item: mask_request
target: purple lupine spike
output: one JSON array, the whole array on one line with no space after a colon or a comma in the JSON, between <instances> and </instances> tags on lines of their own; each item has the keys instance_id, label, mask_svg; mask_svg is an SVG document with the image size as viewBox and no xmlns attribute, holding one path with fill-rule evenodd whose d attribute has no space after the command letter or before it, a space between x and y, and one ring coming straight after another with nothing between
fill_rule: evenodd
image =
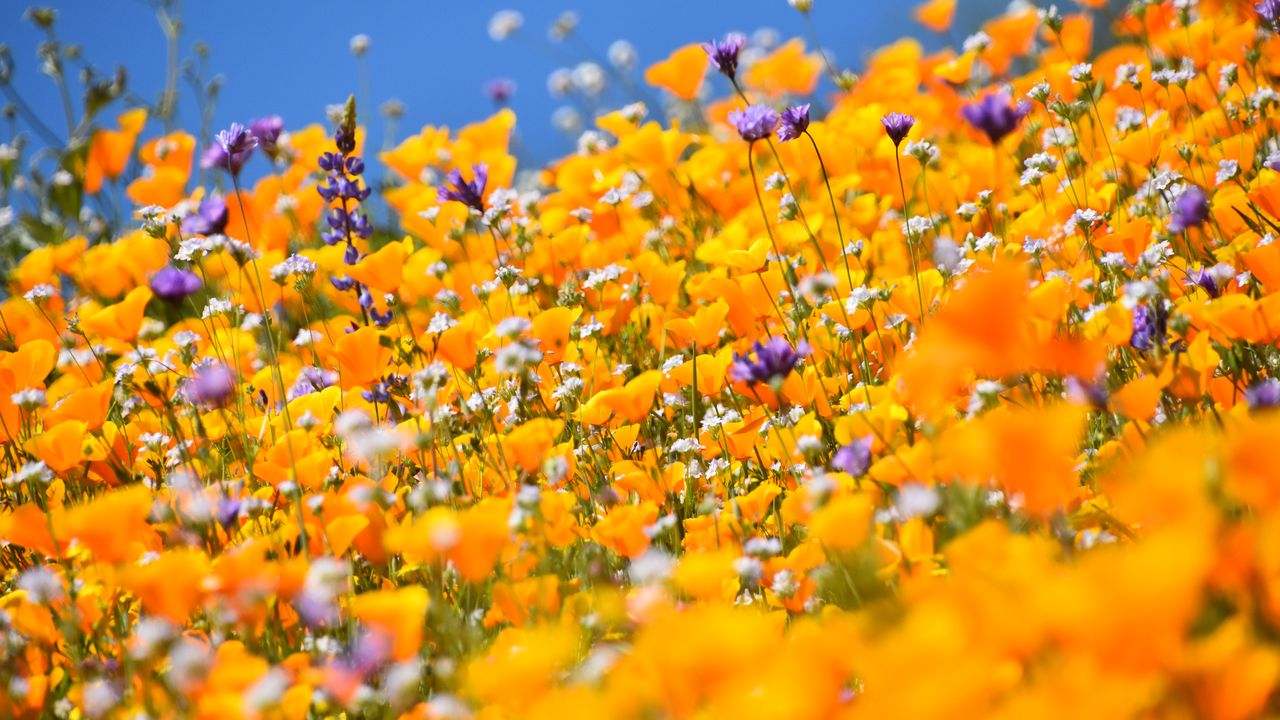
<instances>
[{"instance_id":1,"label":"purple lupine spike","mask_svg":"<svg viewBox=\"0 0 1280 720\"><path fill-rule=\"evenodd\" d=\"M361 176L365 170L364 160L353 154L356 144L355 111L354 100L349 100L344 110L342 119L334 133L334 142L338 152L322 152L317 160L318 167L328 175L315 189L330 206L325 219L328 229L322 232L321 238L328 246L346 242L343 257L345 265L354 265L359 262L361 255L354 243L356 238L368 238L372 233L372 226L366 214L359 211L358 205L370 196L372 189L362 184ZM359 292L361 287L353 279L331 277L330 281L337 290L346 291L354 288Z\"/></svg>"},{"instance_id":2,"label":"purple lupine spike","mask_svg":"<svg viewBox=\"0 0 1280 720\"><path fill-rule=\"evenodd\" d=\"M1208 219L1209 209L1207 194L1201 188L1195 185L1191 185L1175 200L1168 228L1171 232L1180 233L1203 224Z\"/></svg>"},{"instance_id":3,"label":"purple lupine spike","mask_svg":"<svg viewBox=\"0 0 1280 720\"><path fill-rule=\"evenodd\" d=\"M386 327L390 325L394 317L391 309L388 309L385 313L378 311L376 307L369 309L370 316L376 326L381 327Z\"/></svg>"},{"instance_id":4,"label":"purple lupine spike","mask_svg":"<svg viewBox=\"0 0 1280 720\"><path fill-rule=\"evenodd\" d=\"M1134 349L1145 352L1159 345L1163 345L1167 331L1168 313L1161 303L1157 302L1150 305L1140 305L1134 309L1133 320L1133 327L1130 344Z\"/></svg>"},{"instance_id":5,"label":"purple lupine spike","mask_svg":"<svg viewBox=\"0 0 1280 720\"><path fill-rule=\"evenodd\" d=\"M780 124L777 131L778 138L782 142L793 140L806 132L810 123L810 104L806 103L787 108L781 115Z\"/></svg>"},{"instance_id":6,"label":"purple lupine spike","mask_svg":"<svg viewBox=\"0 0 1280 720\"><path fill-rule=\"evenodd\" d=\"M901 142L905 139L917 120L913 116L897 112L892 112L885 115L881 121L886 133L894 143L895 147L900 146Z\"/></svg>"},{"instance_id":7,"label":"purple lupine spike","mask_svg":"<svg viewBox=\"0 0 1280 720\"><path fill-rule=\"evenodd\" d=\"M739 62L739 57L746 44L745 36L735 33L729 33L722 42L714 39L702 45L708 57L717 70L731 80L735 80Z\"/></svg>"},{"instance_id":8,"label":"purple lupine spike","mask_svg":"<svg viewBox=\"0 0 1280 720\"><path fill-rule=\"evenodd\" d=\"M1030 110L1030 105L1024 102L1014 105L1009 94L1002 91L988 95L980 101L966 105L961 110L961 114L972 126L985 134L993 144L997 143L1016 129L1020 121Z\"/></svg>"},{"instance_id":9,"label":"purple lupine spike","mask_svg":"<svg viewBox=\"0 0 1280 720\"><path fill-rule=\"evenodd\" d=\"M175 304L179 303L202 288L202 282L199 276L192 272L174 267L169 265L156 272L151 278L150 287L155 295L168 303Z\"/></svg>"},{"instance_id":10,"label":"purple lupine spike","mask_svg":"<svg viewBox=\"0 0 1280 720\"><path fill-rule=\"evenodd\" d=\"M354 152L356 144L356 136L354 126L349 127L344 124L338 127L335 133L335 144L339 151L344 155L349 155Z\"/></svg>"},{"instance_id":11,"label":"purple lupine spike","mask_svg":"<svg viewBox=\"0 0 1280 720\"><path fill-rule=\"evenodd\" d=\"M438 187L437 192L437 198L438 202L456 201L482 214L485 209L483 196L488 177L487 165L483 163L473 165L474 178L471 182L464 181L460 171L456 168L450 171L445 184Z\"/></svg>"},{"instance_id":12,"label":"purple lupine spike","mask_svg":"<svg viewBox=\"0 0 1280 720\"><path fill-rule=\"evenodd\" d=\"M183 219L181 225L182 232L187 235L213 235L222 233L225 229L229 218L228 208L223 198L217 195L210 195L201 200L196 211Z\"/></svg>"},{"instance_id":13,"label":"purple lupine spike","mask_svg":"<svg viewBox=\"0 0 1280 720\"><path fill-rule=\"evenodd\" d=\"M1255 5L1255 8L1261 18L1273 33L1280 34L1280 0L1262 0Z\"/></svg>"},{"instance_id":14,"label":"purple lupine spike","mask_svg":"<svg viewBox=\"0 0 1280 720\"><path fill-rule=\"evenodd\" d=\"M779 124L780 120L778 113L768 106L758 105L750 105L743 109L738 109L729 113L727 119L735 128L743 139L752 142L763 139L769 136Z\"/></svg>"},{"instance_id":15,"label":"purple lupine spike","mask_svg":"<svg viewBox=\"0 0 1280 720\"><path fill-rule=\"evenodd\" d=\"M1144 351L1151 349L1154 344L1153 340L1154 328L1150 317L1151 313L1145 305L1140 305L1134 309L1130 345L1137 350Z\"/></svg>"},{"instance_id":16,"label":"purple lupine spike","mask_svg":"<svg viewBox=\"0 0 1280 720\"><path fill-rule=\"evenodd\" d=\"M377 382L372 390L363 391L361 395L366 401L376 403L387 404L391 402L391 397L389 387L386 382ZM376 309L370 310L376 317L377 313ZM388 322L390 318L390 312L387 312Z\"/></svg>"}]
</instances>

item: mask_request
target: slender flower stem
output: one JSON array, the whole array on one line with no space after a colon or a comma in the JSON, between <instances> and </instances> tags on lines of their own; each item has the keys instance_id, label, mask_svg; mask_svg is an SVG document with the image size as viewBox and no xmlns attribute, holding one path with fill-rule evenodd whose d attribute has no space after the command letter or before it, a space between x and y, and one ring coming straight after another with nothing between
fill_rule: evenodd
<instances>
[{"instance_id":1,"label":"slender flower stem","mask_svg":"<svg viewBox=\"0 0 1280 720\"><path fill-rule=\"evenodd\" d=\"M288 407L287 390L283 380L276 343L276 337L271 328L271 310L267 307L265 293L256 259L251 253L250 261L258 287L259 300L262 310L264 329L267 334L267 344L271 354L271 363L274 371L273 376L277 382L282 414L288 427L292 430L293 426ZM252 249L249 225L242 192L238 182L238 175L231 173L235 197L241 213L242 221L245 227L246 241ZM294 501L297 508L300 547L305 557L310 557L310 545L300 502ZM285 442L292 474L296 481L298 475L296 461L291 443ZM266 417L262 420L266 428Z\"/></svg>"},{"instance_id":2,"label":"slender flower stem","mask_svg":"<svg viewBox=\"0 0 1280 720\"><path fill-rule=\"evenodd\" d=\"M772 231L770 218L764 206L754 165L753 143L748 143L748 166L752 182L752 186L762 218L765 229L779 262L783 266L781 272L784 279L793 298L797 296L791 281L786 263L786 259L781 250ZM794 334L787 330L786 320L779 307L774 300L761 273L760 278L768 296L776 311L782 324L790 339L794 340Z\"/></svg>"},{"instance_id":3,"label":"slender flower stem","mask_svg":"<svg viewBox=\"0 0 1280 720\"><path fill-rule=\"evenodd\" d=\"M268 336L268 347L270 351L273 370L273 375L277 382L282 406L282 412L289 427L293 426L286 401L287 391L280 366L275 334L272 330L271 310L267 305L265 293L257 263L256 257L250 256L250 262L258 286L257 290L262 313L264 328ZM252 247L248 222L242 194L237 177L232 175L233 188L240 211L246 234L246 241Z\"/></svg>"},{"instance_id":4,"label":"slender flower stem","mask_svg":"<svg viewBox=\"0 0 1280 720\"><path fill-rule=\"evenodd\" d=\"M809 224L789 175L786 171L779 153L771 138L767 136L764 139L769 148L778 168L778 172L782 175L787 186L788 191L796 201L796 208L800 223L804 228L814 246L820 262L824 270L829 270L824 256L815 234ZM737 82L736 78L731 78L732 85L744 102L750 105L751 101Z\"/></svg>"},{"instance_id":5,"label":"slender flower stem","mask_svg":"<svg viewBox=\"0 0 1280 720\"><path fill-rule=\"evenodd\" d=\"M1109 136L1107 130L1096 101L1092 93L1089 93L1091 105L1098 122L1098 133L1102 135L1116 176L1116 182L1119 183L1121 177L1121 173L1109 140Z\"/></svg>"},{"instance_id":6,"label":"slender flower stem","mask_svg":"<svg viewBox=\"0 0 1280 720\"><path fill-rule=\"evenodd\" d=\"M903 202L904 223L906 228L907 241L917 293L920 326L922 329L925 315L923 304L923 296L914 238L914 234L911 230L908 214L908 206L901 166L900 154L895 151L895 159L901 195Z\"/></svg>"},{"instance_id":7,"label":"slender flower stem","mask_svg":"<svg viewBox=\"0 0 1280 720\"><path fill-rule=\"evenodd\" d=\"M839 81L839 74L832 64L826 52L822 47L809 11L803 11L803 15L806 27L817 51L823 62L828 74L833 82Z\"/></svg>"},{"instance_id":8,"label":"slender flower stem","mask_svg":"<svg viewBox=\"0 0 1280 720\"><path fill-rule=\"evenodd\" d=\"M804 134L809 138L821 169L831 208L833 218L835 222L840 243L840 252L846 272L846 276L850 293L852 293L854 285L848 260L848 255L837 208L826 167L815 139L806 129ZM852 321L844 304L837 299L837 303L846 324L852 334ZM863 367L864 381L866 380L866 371Z\"/></svg>"},{"instance_id":9,"label":"slender flower stem","mask_svg":"<svg viewBox=\"0 0 1280 720\"><path fill-rule=\"evenodd\" d=\"M818 160L827 192L840 243L841 256L846 270L846 277L852 290L853 284L850 267L848 261L848 255L836 204L828 173L824 161L814 137L807 129L804 134L808 137Z\"/></svg>"}]
</instances>

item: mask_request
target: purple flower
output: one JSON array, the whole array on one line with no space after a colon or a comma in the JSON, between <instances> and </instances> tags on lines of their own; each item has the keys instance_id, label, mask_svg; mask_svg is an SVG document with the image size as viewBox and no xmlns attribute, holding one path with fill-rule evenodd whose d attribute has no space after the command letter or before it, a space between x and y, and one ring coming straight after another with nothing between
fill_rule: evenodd
<instances>
[{"instance_id":1,"label":"purple flower","mask_svg":"<svg viewBox=\"0 0 1280 720\"><path fill-rule=\"evenodd\" d=\"M978 102L966 105L961 110L962 115L972 126L986 134L993 144L997 143L1015 129L1020 121L1030 110L1030 105L1024 101L1014 105L1008 93L1004 92L996 92L988 95Z\"/></svg>"},{"instance_id":2,"label":"purple flower","mask_svg":"<svg viewBox=\"0 0 1280 720\"><path fill-rule=\"evenodd\" d=\"M1264 162L1264 166L1269 169L1277 171L1280 171L1280 152L1272 152ZM1280 0L1276 1L1280 2Z\"/></svg>"},{"instance_id":3,"label":"purple flower","mask_svg":"<svg viewBox=\"0 0 1280 720\"><path fill-rule=\"evenodd\" d=\"M855 477L864 474L869 468L871 461L871 443L869 438L855 440L839 448L831 459L831 467L835 470L843 472Z\"/></svg>"},{"instance_id":4,"label":"purple flower","mask_svg":"<svg viewBox=\"0 0 1280 720\"><path fill-rule=\"evenodd\" d=\"M495 103L501 105L505 105L516 92L516 83L508 77L491 79L485 86L485 94Z\"/></svg>"},{"instance_id":5,"label":"purple flower","mask_svg":"<svg viewBox=\"0 0 1280 720\"><path fill-rule=\"evenodd\" d=\"M321 593L304 592L296 595L293 601L293 605L299 616L308 626L315 628L335 625L339 619L338 609L332 599L326 597Z\"/></svg>"},{"instance_id":6,"label":"purple flower","mask_svg":"<svg viewBox=\"0 0 1280 720\"><path fill-rule=\"evenodd\" d=\"M356 145L356 136L354 126L350 127L343 125L336 129L334 137L336 146L343 155L350 155L354 152Z\"/></svg>"},{"instance_id":7,"label":"purple flower","mask_svg":"<svg viewBox=\"0 0 1280 720\"><path fill-rule=\"evenodd\" d=\"M780 120L778 113L768 106L756 105L750 105L743 109L738 109L728 113L728 120L737 130L743 139L752 142L768 137L779 124Z\"/></svg>"},{"instance_id":8,"label":"purple flower","mask_svg":"<svg viewBox=\"0 0 1280 720\"><path fill-rule=\"evenodd\" d=\"M794 349L790 343L781 337L775 336L766 343L757 342L753 344L754 360L748 355L735 355L731 370L734 379L752 384L764 382L773 385L782 381L795 367L801 358L811 354L811 347L803 339Z\"/></svg>"},{"instance_id":9,"label":"purple flower","mask_svg":"<svg viewBox=\"0 0 1280 720\"><path fill-rule=\"evenodd\" d=\"M781 115L781 123L777 130L777 134L780 141L785 142L795 139L807 131L810 123L810 105L806 103L787 108Z\"/></svg>"},{"instance_id":10,"label":"purple flower","mask_svg":"<svg viewBox=\"0 0 1280 720\"><path fill-rule=\"evenodd\" d=\"M206 149L201 158L201 168L221 168L226 170L234 177L238 177L243 166L251 156L253 150L258 144L258 140L245 127L238 123L232 123L229 129L219 132L213 145Z\"/></svg>"},{"instance_id":11,"label":"purple flower","mask_svg":"<svg viewBox=\"0 0 1280 720\"><path fill-rule=\"evenodd\" d=\"M1172 232L1179 233L1201 225L1208 217L1208 198L1204 191L1197 186L1191 185L1175 200L1171 219L1167 228Z\"/></svg>"},{"instance_id":12,"label":"purple flower","mask_svg":"<svg viewBox=\"0 0 1280 720\"><path fill-rule=\"evenodd\" d=\"M1200 287L1212 298L1218 298L1221 294L1221 289L1212 274L1202 268L1191 274L1185 284L1189 287L1194 286Z\"/></svg>"},{"instance_id":13,"label":"purple flower","mask_svg":"<svg viewBox=\"0 0 1280 720\"><path fill-rule=\"evenodd\" d=\"M714 39L702 45L709 59L719 72L732 80L736 78L740 54L746 44L746 37L736 33L729 33L722 42Z\"/></svg>"},{"instance_id":14,"label":"purple flower","mask_svg":"<svg viewBox=\"0 0 1280 720\"><path fill-rule=\"evenodd\" d=\"M196 212L189 215L182 220L181 227L183 233L187 235L213 235L222 233L227 225L229 214L225 201L217 195L210 195L201 200Z\"/></svg>"},{"instance_id":15,"label":"purple flower","mask_svg":"<svg viewBox=\"0 0 1280 720\"><path fill-rule=\"evenodd\" d=\"M236 380L231 371L222 362L214 361L198 367L183 385L183 392L187 401L194 405L221 407L228 403L236 387Z\"/></svg>"},{"instance_id":16,"label":"purple flower","mask_svg":"<svg viewBox=\"0 0 1280 720\"><path fill-rule=\"evenodd\" d=\"M317 158L318 167L326 173L325 181L316 186L317 193L329 204L329 211L325 218L328 228L320 236L327 246L345 242L344 261L346 265L356 265L360 258L360 252L355 243L355 238L368 239L374 231L366 213L360 212L359 205L371 195L371 188L363 185L361 177L365 169L364 161L354 154L356 139L354 99L349 99L333 136L337 152L324 152ZM330 281L336 289L344 292L358 285L349 278L330 277Z\"/></svg>"},{"instance_id":17,"label":"purple flower","mask_svg":"<svg viewBox=\"0 0 1280 720\"><path fill-rule=\"evenodd\" d=\"M289 401L307 394L321 390L336 383L339 379L337 373L314 366L307 366L302 369L291 388L287 391L286 396Z\"/></svg>"},{"instance_id":18,"label":"purple flower","mask_svg":"<svg viewBox=\"0 0 1280 720\"><path fill-rule=\"evenodd\" d=\"M216 139L219 146L229 155L234 155L251 151L258 145L258 138L240 123L233 122L228 129L219 132Z\"/></svg>"},{"instance_id":19,"label":"purple flower","mask_svg":"<svg viewBox=\"0 0 1280 720\"><path fill-rule=\"evenodd\" d=\"M1280 380L1273 378L1267 378L1246 389L1246 400L1251 410L1260 410L1274 408L1280 405Z\"/></svg>"},{"instance_id":20,"label":"purple flower","mask_svg":"<svg viewBox=\"0 0 1280 720\"><path fill-rule=\"evenodd\" d=\"M274 158L278 151L278 140L283 132L284 126L282 118L274 115L254 120L250 123L249 131L263 151Z\"/></svg>"},{"instance_id":21,"label":"purple flower","mask_svg":"<svg viewBox=\"0 0 1280 720\"><path fill-rule=\"evenodd\" d=\"M891 112L883 117L881 122L885 129L887 135L893 140L895 147L899 146L906 137L914 125L917 120L912 116L897 112Z\"/></svg>"},{"instance_id":22,"label":"purple flower","mask_svg":"<svg viewBox=\"0 0 1280 720\"><path fill-rule=\"evenodd\" d=\"M473 165L474 180L468 182L464 181L460 171L455 168L448 174L446 184L440 186L437 190L437 201L441 203L449 201L455 201L463 204L481 213L485 210L483 196L488 177L487 165L483 163Z\"/></svg>"},{"instance_id":23,"label":"purple flower","mask_svg":"<svg viewBox=\"0 0 1280 720\"><path fill-rule=\"evenodd\" d=\"M1105 384L1101 379L1094 381L1083 380L1075 376L1068 376L1065 382L1068 394L1075 399L1088 404L1099 410L1106 410L1108 402L1108 393Z\"/></svg>"},{"instance_id":24,"label":"purple flower","mask_svg":"<svg viewBox=\"0 0 1280 720\"><path fill-rule=\"evenodd\" d=\"M163 268L153 275L150 282L150 287L156 296L169 303L176 304L200 290L202 286L202 281L195 273L177 268L170 265Z\"/></svg>"},{"instance_id":25,"label":"purple flower","mask_svg":"<svg viewBox=\"0 0 1280 720\"><path fill-rule=\"evenodd\" d=\"M1134 349L1145 352L1158 345L1163 345L1167 329L1168 313L1158 301L1154 306L1142 305L1135 308L1133 318L1133 327L1131 335L1130 344Z\"/></svg>"},{"instance_id":26,"label":"purple flower","mask_svg":"<svg viewBox=\"0 0 1280 720\"><path fill-rule=\"evenodd\" d=\"M241 508L241 504L238 499L227 497L223 497L219 502L216 511L216 516L219 523L225 530L230 530L231 526L238 520Z\"/></svg>"},{"instance_id":27,"label":"purple flower","mask_svg":"<svg viewBox=\"0 0 1280 720\"><path fill-rule=\"evenodd\" d=\"M1261 18L1270 28L1274 33L1280 33L1280 0L1262 0L1255 5L1255 8Z\"/></svg>"}]
</instances>

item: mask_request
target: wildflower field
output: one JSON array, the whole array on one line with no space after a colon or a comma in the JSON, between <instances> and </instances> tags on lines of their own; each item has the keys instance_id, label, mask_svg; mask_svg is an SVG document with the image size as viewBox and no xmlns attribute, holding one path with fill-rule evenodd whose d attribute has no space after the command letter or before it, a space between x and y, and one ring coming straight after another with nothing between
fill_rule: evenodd
<instances>
[{"instance_id":1,"label":"wildflower field","mask_svg":"<svg viewBox=\"0 0 1280 720\"><path fill-rule=\"evenodd\" d=\"M1060 7L1018 2L955 47L932 53L910 38L870 52L856 72L839 68L806 37L761 49L737 34L688 45L634 73L659 106L637 102L589 116L573 153L537 168L516 166L516 116L507 108L462 129L429 126L374 151L354 98L311 125L268 116L209 133L165 127L167 93L154 106L129 101L122 77L91 76L69 140L35 151L49 127L16 102L0 129L0 718L602 718L1259 717L1280 713L1280 127L1280 1L1059 0ZM26 19L49 29L45 73L73 72L50 11L35 9ZM948 32L957 1L931 0L913 10L924 32ZM511 10L488 28L498 40L521 25ZM790 0L824 32L821 2ZM14 62L0 50L0 89L9 90Z\"/></svg>"}]
</instances>

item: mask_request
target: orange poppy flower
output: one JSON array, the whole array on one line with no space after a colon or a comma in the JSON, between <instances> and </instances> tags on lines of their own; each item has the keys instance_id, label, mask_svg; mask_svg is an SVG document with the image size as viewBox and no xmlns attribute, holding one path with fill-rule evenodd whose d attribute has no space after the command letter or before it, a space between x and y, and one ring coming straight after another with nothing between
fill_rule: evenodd
<instances>
[{"instance_id":1,"label":"orange poppy flower","mask_svg":"<svg viewBox=\"0 0 1280 720\"><path fill-rule=\"evenodd\" d=\"M664 60L649 66L646 70L644 76L646 82L657 87L667 90L682 100L691 100L695 98L702 85L709 62L705 51L700 44L690 44L677 49Z\"/></svg>"}]
</instances>

